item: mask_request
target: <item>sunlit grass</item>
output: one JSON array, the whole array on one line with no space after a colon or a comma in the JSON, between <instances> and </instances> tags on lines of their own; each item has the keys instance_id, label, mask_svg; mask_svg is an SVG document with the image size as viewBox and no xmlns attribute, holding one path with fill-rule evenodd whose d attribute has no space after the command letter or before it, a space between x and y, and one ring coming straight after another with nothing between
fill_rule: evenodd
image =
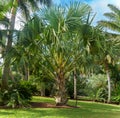
<instances>
[{"instance_id":1,"label":"sunlit grass","mask_svg":"<svg viewBox=\"0 0 120 118\"><path fill-rule=\"evenodd\" d=\"M112 105L108 104L96 103L92 102L78 101L78 104L79 108L33 108L15 109L0 109L0 118L120 118L120 106L118 105ZM35 97L34 97L33 96L33 101L38 102L45 102L54 103L54 98ZM73 105L75 105L75 101L71 100L70 99L68 104Z\"/></svg>"},{"instance_id":2,"label":"sunlit grass","mask_svg":"<svg viewBox=\"0 0 120 118\"><path fill-rule=\"evenodd\" d=\"M54 98L46 97L34 96L32 100L34 102L42 102L55 103L55 99Z\"/></svg>"}]
</instances>

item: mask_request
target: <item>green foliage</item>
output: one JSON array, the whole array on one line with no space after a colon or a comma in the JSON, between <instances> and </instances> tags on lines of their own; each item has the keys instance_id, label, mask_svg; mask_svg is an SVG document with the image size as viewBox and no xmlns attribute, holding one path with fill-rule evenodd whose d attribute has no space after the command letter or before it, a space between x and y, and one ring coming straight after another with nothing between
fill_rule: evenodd
<instances>
[{"instance_id":1,"label":"green foliage","mask_svg":"<svg viewBox=\"0 0 120 118\"><path fill-rule=\"evenodd\" d=\"M36 86L31 84L29 81L20 81L20 83L19 83L17 88L19 92L22 99L32 100L31 99L31 98L33 94L33 93L37 91Z\"/></svg>"},{"instance_id":2,"label":"green foliage","mask_svg":"<svg viewBox=\"0 0 120 118\"><path fill-rule=\"evenodd\" d=\"M114 88L113 92L113 96L116 96L120 95L120 82L118 81Z\"/></svg>"},{"instance_id":3,"label":"green foliage","mask_svg":"<svg viewBox=\"0 0 120 118\"><path fill-rule=\"evenodd\" d=\"M114 96L112 97L112 101L120 104L120 95L116 96Z\"/></svg>"},{"instance_id":4,"label":"green foliage","mask_svg":"<svg viewBox=\"0 0 120 118\"><path fill-rule=\"evenodd\" d=\"M40 95L41 91L41 89L45 89L45 96L49 96L52 95L54 83L54 80L49 78L45 77L45 75L43 75L42 73L40 74L36 76L36 74L34 77L34 75L30 77L29 81L31 82L36 86L37 90L36 94L39 95Z\"/></svg>"},{"instance_id":5,"label":"green foliage","mask_svg":"<svg viewBox=\"0 0 120 118\"><path fill-rule=\"evenodd\" d=\"M93 99L91 100L100 101L104 101L105 102L107 98L107 85L106 81L107 83L105 75L101 74L97 74L99 75L92 75L88 80L85 90L87 95Z\"/></svg>"},{"instance_id":6,"label":"green foliage","mask_svg":"<svg viewBox=\"0 0 120 118\"><path fill-rule=\"evenodd\" d=\"M112 100L113 102L120 103L120 82L118 81L115 86L114 91L113 89Z\"/></svg>"},{"instance_id":7,"label":"green foliage","mask_svg":"<svg viewBox=\"0 0 120 118\"><path fill-rule=\"evenodd\" d=\"M107 90L104 88L99 88L96 93L95 98L95 100L101 101L105 102L107 98Z\"/></svg>"},{"instance_id":8,"label":"green foliage","mask_svg":"<svg viewBox=\"0 0 120 118\"><path fill-rule=\"evenodd\" d=\"M28 106L28 103L31 99L33 94L36 90L36 87L29 82L27 81L20 81L19 83L15 84L16 83L11 84L11 85L8 90L3 90L5 91L1 92L1 99L4 104L8 106L11 106L12 108L19 107Z\"/></svg>"},{"instance_id":9,"label":"green foliage","mask_svg":"<svg viewBox=\"0 0 120 118\"><path fill-rule=\"evenodd\" d=\"M6 101L6 105L12 107L12 108L19 107L27 106L28 105L28 101L21 98L19 91L16 89L11 90L13 91L5 91L3 95L3 99L4 98L6 99L5 103ZM5 97L6 97L7 98L5 98Z\"/></svg>"},{"instance_id":10,"label":"green foliage","mask_svg":"<svg viewBox=\"0 0 120 118\"><path fill-rule=\"evenodd\" d=\"M77 76L77 95L80 96L86 96L85 90L86 82L86 78L84 77ZM67 81L66 83L67 85L66 84L67 88L68 95L72 100L74 96L74 82L73 77L74 79L73 75L71 76L70 77Z\"/></svg>"},{"instance_id":11,"label":"green foliage","mask_svg":"<svg viewBox=\"0 0 120 118\"><path fill-rule=\"evenodd\" d=\"M0 79L2 76L2 68L0 66Z\"/></svg>"},{"instance_id":12,"label":"green foliage","mask_svg":"<svg viewBox=\"0 0 120 118\"><path fill-rule=\"evenodd\" d=\"M117 95L120 91L120 86L119 88L120 82L120 72L119 67L120 69L119 64L114 64L116 65L110 65L111 73L111 78L115 88L115 89L114 93L115 91Z\"/></svg>"},{"instance_id":13,"label":"green foliage","mask_svg":"<svg viewBox=\"0 0 120 118\"><path fill-rule=\"evenodd\" d=\"M2 78L2 68L0 66L0 87L2 82L1 76Z\"/></svg>"}]
</instances>

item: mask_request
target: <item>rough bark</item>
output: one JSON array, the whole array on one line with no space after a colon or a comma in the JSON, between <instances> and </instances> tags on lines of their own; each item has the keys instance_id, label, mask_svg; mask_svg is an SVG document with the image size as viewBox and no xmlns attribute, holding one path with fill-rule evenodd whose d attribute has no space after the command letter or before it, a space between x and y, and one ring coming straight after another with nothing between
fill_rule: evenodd
<instances>
[{"instance_id":1,"label":"rough bark","mask_svg":"<svg viewBox=\"0 0 120 118\"><path fill-rule=\"evenodd\" d=\"M58 73L56 80L56 88L57 90L55 98L56 104L58 106L65 105L66 104L68 100L66 90L65 84L65 80L63 72L59 72L61 73Z\"/></svg>"}]
</instances>

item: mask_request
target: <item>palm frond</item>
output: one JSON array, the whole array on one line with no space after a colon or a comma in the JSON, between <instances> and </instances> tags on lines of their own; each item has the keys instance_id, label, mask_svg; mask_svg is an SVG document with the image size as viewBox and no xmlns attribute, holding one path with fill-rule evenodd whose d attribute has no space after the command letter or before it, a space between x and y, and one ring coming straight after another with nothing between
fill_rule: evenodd
<instances>
[{"instance_id":1,"label":"palm frond","mask_svg":"<svg viewBox=\"0 0 120 118\"><path fill-rule=\"evenodd\" d=\"M6 27L7 29L9 25L9 19L5 16L3 16L0 20L0 25L2 25Z\"/></svg>"},{"instance_id":2,"label":"palm frond","mask_svg":"<svg viewBox=\"0 0 120 118\"><path fill-rule=\"evenodd\" d=\"M109 29L116 32L120 32L120 9L115 6L116 5L108 4L109 9L110 7L111 12L103 14L109 19L109 21L105 20L103 20L99 22L98 23L105 28Z\"/></svg>"},{"instance_id":3,"label":"palm frond","mask_svg":"<svg viewBox=\"0 0 120 118\"><path fill-rule=\"evenodd\" d=\"M95 13L92 17L91 12L90 13L89 11L88 16L86 20L86 24L87 24L91 25L96 15Z\"/></svg>"},{"instance_id":4,"label":"palm frond","mask_svg":"<svg viewBox=\"0 0 120 118\"><path fill-rule=\"evenodd\" d=\"M42 10L41 11L39 16L43 18L45 22L45 24L46 22L48 26L50 23L50 27L52 27L55 31L59 32L62 28L63 30L64 24L64 16L65 12L64 14L64 8L60 6L56 6L58 7L53 7L49 8L49 10L46 8L45 8Z\"/></svg>"},{"instance_id":5,"label":"palm frond","mask_svg":"<svg viewBox=\"0 0 120 118\"><path fill-rule=\"evenodd\" d=\"M52 0L39 0L41 4L44 4L48 6L49 8L51 6L52 2Z\"/></svg>"},{"instance_id":6,"label":"palm frond","mask_svg":"<svg viewBox=\"0 0 120 118\"><path fill-rule=\"evenodd\" d=\"M30 17L30 10L28 9L30 9L28 4L27 3L27 2L22 1L24 0L19 0L19 10L21 13L23 17L24 15L24 17L27 21Z\"/></svg>"},{"instance_id":7,"label":"palm frond","mask_svg":"<svg viewBox=\"0 0 120 118\"><path fill-rule=\"evenodd\" d=\"M116 20L117 17L115 13L111 12L109 13L104 13L104 17L105 15L108 19L112 20Z\"/></svg>"},{"instance_id":8,"label":"palm frond","mask_svg":"<svg viewBox=\"0 0 120 118\"><path fill-rule=\"evenodd\" d=\"M120 26L114 22L110 21L100 21L99 24L114 31L120 32Z\"/></svg>"},{"instance_id":9,"label":"palm frond","mask_svg":"<svg viewBox=\"0 0 120 118\"><path fill-rule=\"evenodd\" d=\"M116 5L108 4L108 6L111 10L112 11L116 14L120 14L120 9L115 6Z\"/></svg>"},{"instance_id":10,"label":"palm frond","mask_svg":"<svg viewBox=\"0 0 120 118\"><path fill-rule=\"evenodd\" d=\"M66 16L69 20L70 17L77 17L81 18L82 17L86 17L87 14L91 11L91 7L89 5L78 2L72 2L74 3L69 3L71 4L67 7L68 11Z\"/></svg>"},{"instance_id":11,"label":"palm frond","mask_svg":"<svg viewBox=\"0 0 120 118\"><path fill-rule=\"evenodd\" d=\"M65 21L68 26L68 28L74 31L74 29L75 29L81 26L81 24L86 22L88 17L88 13L91 11L91 7L89 5L80 3L81 2L73 2L75 3L71 3L67 8L66 21Z\"/></svg>"}]
</instances>

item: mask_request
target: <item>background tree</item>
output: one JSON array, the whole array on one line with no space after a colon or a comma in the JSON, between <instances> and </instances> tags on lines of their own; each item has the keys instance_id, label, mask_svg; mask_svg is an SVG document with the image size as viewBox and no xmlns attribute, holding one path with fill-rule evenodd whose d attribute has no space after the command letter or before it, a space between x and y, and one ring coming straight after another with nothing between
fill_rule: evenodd
<instances>
[{"instance_id":1,"label":"background tree","mask_svg":"<svg viewBox=\"0 0 120 118\"><path fill-rule=\"evenodd\" d=\"M109 19L107 20L103 20L99 21L99 25L103 26L103 27L111 30L119 36L120 28L120 22L119 24L120 20L120 9L115 6L111 4L108 4L109 9L110 7L111 12L103 14ZM109 68L107 63L113 63L111 62L113 58L112 58L115 53L115 51L112 51L116 49L116 51L118 53L115 55L118 55L119 52L118 52L117 51L120 51L119 50L118 46L114 47L116 46L113 46L114 45L118 45L118 42L119 44L119 39L118 41L114 40L117 38L112 36L114 35L111 36L113 37L110 41L109 38L107 42L110 44L106 45L110 48L106 50L106 55L105 59L106 58L105 60L108 62L105 62L105 64L106 72L108 76L107 75L108 81L108 92L109 90L108 97L108 102L110 102L111 96L111 92L110 88L111 90L110 83L110 76L109 71L108 67ZM115 44L111 45L109 42L113 43L114 41L114 43ZM111 53L112 54L108 54L107 52ZM111 48L111 52L110 50ZM109 34L110 36L110 33Z\"/></svg>"},{"instance_id":2,"label":"background tree","mask_svg":"<svg viewBox=\"0 0 120 118\"><path fill-rule=\"evenodd\" d=\"M9 26L9 30L7 38L7 44L5 50L6 54L8 54L12 47L13 38L13 34L15 23L16 15L18 10L21 9L21 10L25 15L27 20L28 18L29 20L30 15L29 12L31 11L29 6L30 5L32 5L30 6L36 9L39 7L37 5L38 1L39 0L34 1L28 0L29 1L17 0L9 0L8 3L7 3L10 9L10 15ZM3 74L2 79L2 88L4 89L8 88L8 80L10 77L10 60L11 62L10 58L6 59L5 57L4 62ZM47 0L43 1L45 0L42 1L40 0L41 3L47 3L48 6L50 2L50 0L48 0L48 3ZM29 2L29 5L28 4Z\"/></svg>"}]
</instances>

